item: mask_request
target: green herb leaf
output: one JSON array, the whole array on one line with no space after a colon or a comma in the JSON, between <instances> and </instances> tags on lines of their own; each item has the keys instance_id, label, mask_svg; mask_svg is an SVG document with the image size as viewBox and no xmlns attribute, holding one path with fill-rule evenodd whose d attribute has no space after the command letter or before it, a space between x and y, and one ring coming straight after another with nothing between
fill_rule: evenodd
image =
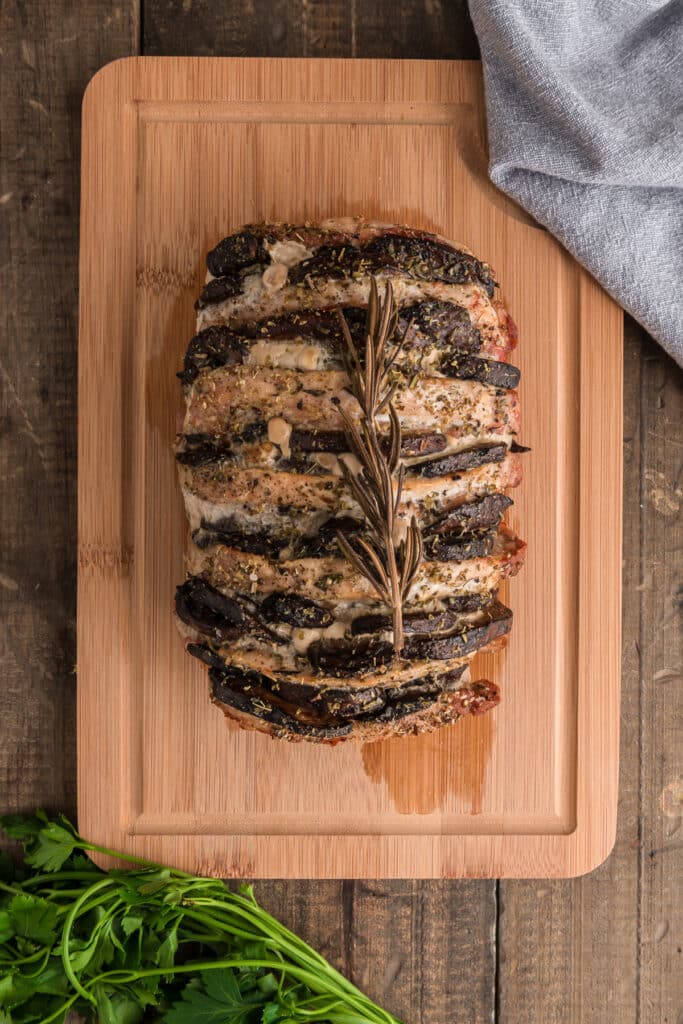
<instances>
[{"instance_id":1,"label":"green herb leaf","mask_svg":"<svg viewBox=\"0 0 683 1024\"><path fill-rule=\"evenodd\" d=\"M0 978L0 1007L6 1007L11 1005L14 985L13 984L13 974L5 974L5 976Z\"/></svg>"},{"instance_id":2,"label":"green herb leaf","mask_svg":"<svg viewBox=\"0 0 683 1024\"><path fill-rule=\"evenodd\" d=\"M99 1024L138 1024L142 1019L144 1011L137 1001L119 991L109 995L103 985L99 985L94 987L97 1006Z\"/></svg>"},{"instance_id":3,"label":"green herb leaf","mask_svg":"<svg viewBox=\"0 0 683 1024\"><path fill-rule=\"evenodd\" d=\"M66 818L62 817L51 823L43 811L38 810L35 815L29 816L12 815L0 817L0 824L10 837L20 841L24 845L26 863L34 867L48 871L59 871L76 849L84 844Z\"/></svg>"},{"instance_id":4,"label":"green herb leaf","mask_svg":"<svg viewBox=\"0 0 683 1024\"><path fill-rule=\"evenodd\" d=\"M20 893L13 897L8 906L9 915L16 935L47 945L53 943L56 939L57 907L46 900L28 893Z\"/></svg>"},{"instance_id":5,"label":"green herb leaf","mask_svg":"<svg viewBox=\"0 0 683 1024\"><path fill-rule=\"evenodd\" d=\"M165 1016L166 1024L243 1024L252 1020L258 1020L261 1014L254 1011L263 1005L263 998L260 994L245 997L242 993L235 973L229 969L201 972L201 988L190 984L183 990L181 1002L175 1004Z\"/></svg>"},{"instance_id":6,"label":"green herb leaf","mask_svg":"<svg viewBox=\"0 0 683 1024\"><path fill-rule=\"evenodd\" d=\"M281 1019L281 1008L279 1004L275 1002L270 1002L264 1006L261 1018L261 1024L274 1024Z\"/></svg>"},{"instance_id":7,"label":"green herb leaf","mask_svg":"<svg viewBox=\"0 0 683 1024\"><path fill-rule=\"evenodd\" d=\"M173 966L175 961L175 957L178 947L178 936L177 927L169 930L166 936L160 945L155 956L155 961L161 968L169 968Z\"/></svg>"},{"instance_id":8,"label":"green herb leaf","mask_svg":"<svg viewBox=\"0 0 683 1024\"><path fill-rule=\"evenodd\" d=\"M0 943L7 942L15 933L14 925L9 913L5 911L0 911Z\"/></svg>"},{"instance_id":9,"label":"green herb leaf","mask_svg":"<svg viewBox=\"0 0 683 1024\"><path fill-rule=\"evenodd\" d=\"M126 915L121 920L121 927L125 935L128 937L143 927L143 917L132 915Z\"/></svg>"}]
</instances>

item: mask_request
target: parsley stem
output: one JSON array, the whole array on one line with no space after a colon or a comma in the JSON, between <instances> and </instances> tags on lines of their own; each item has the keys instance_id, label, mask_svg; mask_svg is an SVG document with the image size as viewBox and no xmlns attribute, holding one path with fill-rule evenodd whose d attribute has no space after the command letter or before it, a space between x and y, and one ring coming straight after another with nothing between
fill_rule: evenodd
<instances>
[{"instance_id":1,"label":"parsley stem","mask_svg":"<svg viewBox=\"0 0 683 1024\"><path fill-rule=\"evenodd\" d=\"M59 1020L64 1020L69 1009L78 1000L78 993L75 993L56 1010L49 1016L41 1020L40 1024L51 1024L52 1021Z\"/></svg>"},{"instance_id":2,"label":"parsley stem","mask_svg":"<svg viewBox=\"0 0 683 1024\"><path fill-rule=\"evenodd\" d=\"M89 898L96 892L112 886L119 883L117 879L105 876L102 881L92 886L74 903L65 920L62 933L62 944L61 957L65 972L71 983L78 993L94 1005L96 1005L96 1000L81 984L74 970L70 960L69 950L70 934L74 923L81 909Z\"/></svg>"},{"instance_id":3,"label":"parsley stem","mask_svg":"<svg viewBox=\"0 0 683 1024\"><path fill-rule=\"evenodd\" d=\"M136 971L126 971L122 969L105 972L89 980L87 984L91 986L106 981L117 983L126 983L146 978L230 968L243 969L247 967L272 971L285 970L287 974L301 981L313 991L321 987L321 977L295 965L262 959L246 959L238 957L204 962L191 962L177 966ZM377 1024L399 1024L396 1018L373 1003L348 981L343 994L345 1002L367 1015L359 1019ZM334 976L325 986L328 995L336 994L334 983L338 980ZM331 974L337 974L332 968ZM88 999L94 1000L88 993Z\"/></svg>"},{"instance_id":4,"label":"parsley stem","mask_svg":"<svg viewBox=\"0 0 683 1024\"><path fill-rule=\"evenodd\" d=\"M0 881L0 889L8 893L15 895L19 894L23 891L21 887L11 886L4 883Z\"/></svg>"}]
</instances>

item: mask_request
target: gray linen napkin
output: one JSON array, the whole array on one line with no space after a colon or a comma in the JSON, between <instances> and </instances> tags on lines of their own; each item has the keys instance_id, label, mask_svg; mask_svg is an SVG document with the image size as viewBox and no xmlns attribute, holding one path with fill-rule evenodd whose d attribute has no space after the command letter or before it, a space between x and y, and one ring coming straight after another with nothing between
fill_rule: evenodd
<instances>
[{"instance_id":1,"label":"gray linen napkin","mask_svg":"<svg viewBox=\"0 0 683 1024\"><path fill-rule=\"evenodd\" d=\"M683 361L683 0L468 0L483 59L488 118L491 179L552 232L623 307L645 326L680 365Z\"/></svg>"}]
</instances>

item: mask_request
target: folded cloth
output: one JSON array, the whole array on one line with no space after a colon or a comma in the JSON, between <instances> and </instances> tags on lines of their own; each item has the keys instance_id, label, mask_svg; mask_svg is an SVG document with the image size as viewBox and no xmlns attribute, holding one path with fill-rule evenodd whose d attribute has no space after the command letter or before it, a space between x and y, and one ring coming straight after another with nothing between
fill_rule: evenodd
<instances>
[{"instance_id":1,"label":"folded cloth","mask_svg":"<svg viewBox=\"0 0 683 1024\"><path fill-rule=\"evenodd\" d=\"M491 180L557 237L619 303L641 323L682 366L683 355L683 1L674 0L468 0L483 59L488 121Z\"/></svg>"}]
</instances>

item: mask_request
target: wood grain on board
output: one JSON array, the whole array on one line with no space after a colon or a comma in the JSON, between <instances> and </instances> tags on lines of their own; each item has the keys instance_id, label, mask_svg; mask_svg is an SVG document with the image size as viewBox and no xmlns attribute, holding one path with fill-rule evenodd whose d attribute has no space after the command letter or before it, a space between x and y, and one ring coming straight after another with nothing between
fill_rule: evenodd
<instances>
[{"instance_id":1,"label":"wood grain on board","mask_svg":"<svg viewBox=\"0 0 683 1024\"><path fill-rule=\"evenodd\" d=\"M555 242L491 186L486 176L480 66L465 62L145 60L116 63L96 76L85 97L81 267L79 586L79 814L82 828L107 844L208 873L292 877L562 876L587 871L606 857L614 835L618 735L620 548L621 318L617 308ZM527 566L507 595L517 618L507 653L479 659L478 670L502 683L503 705L493 714L435 734L364 747L281 744L230 726L208 702L205 671L185 656L170 613L174 585L181 579L185 524L171 449L181 397L175 375L192 328L205 251L224 234L250 219L312 220L347 214L418 225L461 240L494 266L522 337L518 355L523 374L524 441L534 449L510 521L531 542Z\"/></svg>"}]
</instances>

